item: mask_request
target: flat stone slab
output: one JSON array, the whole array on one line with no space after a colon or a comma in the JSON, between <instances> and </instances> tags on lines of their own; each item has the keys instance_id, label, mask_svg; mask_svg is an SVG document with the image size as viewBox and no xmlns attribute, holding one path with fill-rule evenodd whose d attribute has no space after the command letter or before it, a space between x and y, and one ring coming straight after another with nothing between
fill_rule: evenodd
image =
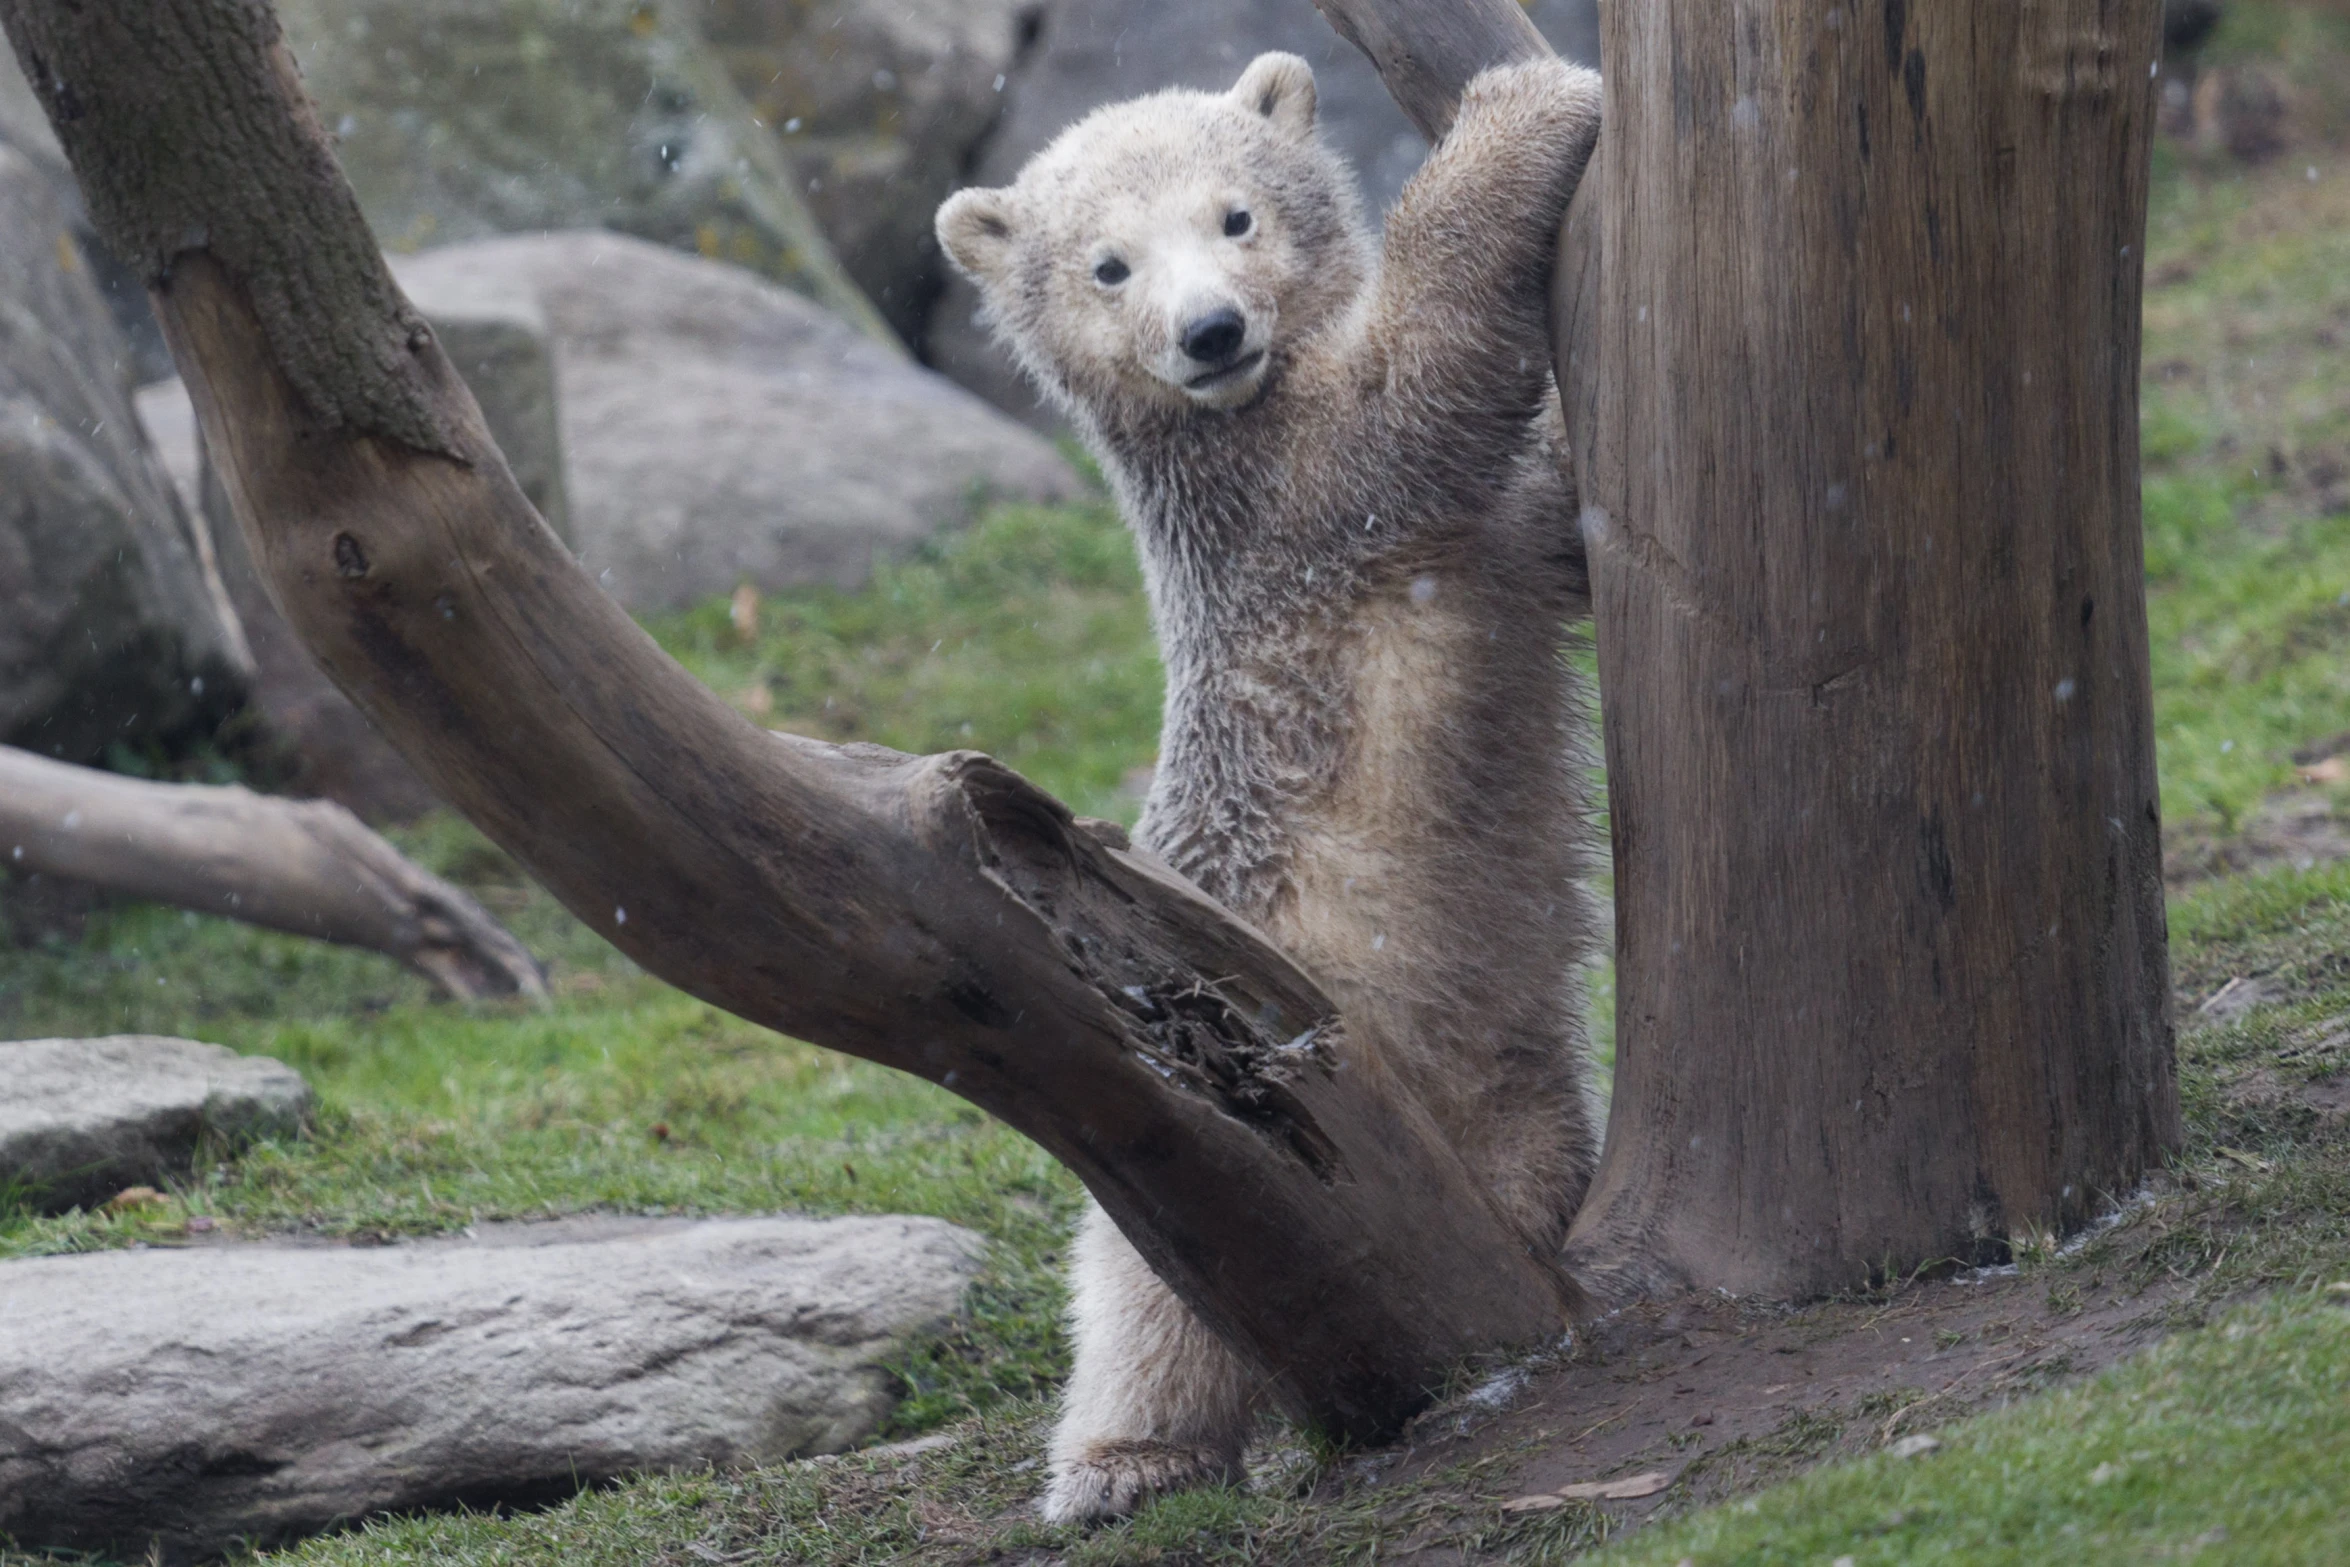
<instances>
[{"instance_id":1,"label":"flat stone slab","mask_svg":"<svg viewBox=\"0 0 2350 1567\"><path fill-rule=\"evenodd\" d=\"M553 1499L588 1482L635 1472L758 1462L843 1450L876 1430L895 1399L885 1364L913 1337L948 1322L981 1261L982 1238L939 1220L912 1217L787 1218L484 1227L483 1237L379 1247L243 1243L70 1255L0 1264L0 1530L23 1546L96 1550L134 1560L156 1543L169 1561L221 1551L239 1538L267 1544L388 1509Z\"/></svg>"},{"instance_id":2,"label":"flat stone slab","mask_svg":"<svg viewBox=\"0 0 2350 1567\"><path fill-rule=\"evenodd\" d=\"M241 1056L221 1046L162 1036L128 1036L0 1042L0 1181L31 1190L35 1205L52 1212L100 1203L130 1185L153 1184L186 1171L207 1133L231 1142L298 1132L310 1110L310 1089L297 1072L272 1058Z\"/></svg>"}]
</instances>

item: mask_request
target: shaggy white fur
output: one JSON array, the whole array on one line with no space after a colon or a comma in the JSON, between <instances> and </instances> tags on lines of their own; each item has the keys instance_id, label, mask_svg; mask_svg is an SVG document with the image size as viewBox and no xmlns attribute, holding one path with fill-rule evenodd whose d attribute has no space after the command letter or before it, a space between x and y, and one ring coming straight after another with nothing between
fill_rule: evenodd
<instances>
[{"instance_id":1,"label":"shaggy white fur","mask_svg":"<svg viewBox=\"0 0 2350 1567\"><path fill-rule=\"evenodd\" d=\"M1470 83L1454 126L1398 200L1378 244L1364 222L1351 173L1317 138L1310 67L1278 53L1256 59L1229 94L1171 91L1096 111L1038 155L1011 188L961 191L939 211L940 242L979 287L996 331L1096 451L1138 540L1169 681L1160 762L1135 838L1267 931L1329 988L1347 1018L1348 1068L1374 1073L1427 1106L1530 1246L1558 1246L1592 1169L1581 973L1598 925L1583 885L1593 844L1586 794L1587 701L1560 652L1567 621L1588 611L1573 491L1562 471L1546 334L1546 294L1560 221L1598 133L1599 78L1555 60L1495 69ZM1198 1323L1097 1208L1078 1237L1073 1266L1074 1371L1052 1447L1051 1518L1119 1515L1154 1492L1237 1474L1253 1418L1255 1374Z\"/></svg>"}]
</instances>

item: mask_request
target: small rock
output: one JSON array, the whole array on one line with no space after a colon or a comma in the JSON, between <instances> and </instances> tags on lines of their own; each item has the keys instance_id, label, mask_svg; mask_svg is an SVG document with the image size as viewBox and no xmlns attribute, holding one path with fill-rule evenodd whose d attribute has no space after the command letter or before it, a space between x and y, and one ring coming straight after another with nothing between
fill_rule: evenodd
<instances>
[{"instance_id":1,"label":"small rock","mask_svg":"<svg viewBox=\"0 0 2350 1567\"><path fill-rule=\"evenodd\" d=\"M951 1432L934 1432L923 1436L864 1450L864 1456L876 1459L893 1459L908 1458L953 1448L959 1444L961 1437Z\"/></svg>"},{"instance_id":2,"label":"small rock","mask_svg":"<svg viewBox=\"0 0 2350 1567\"><path fill-rule=\"evenodd\" d=\"M543 1501L624 1473L766 1462L847 1448L876 1429L895 1399L887 1366L911 1338L950 1319L976 1269L984 1242L942 1220L878 1217L664 1222L613 1220L483 1227L479 1238L370 1247L229 1244L71 1255L0 1264L0 1530L24 1547L184 1559L247 1540L264 1545L391 1509Z\"/></svg>"},{"instance_id":3,"label":"small rock","mask_svg":"<svg viewBox=\"0 0 2350 1567\"><path fill-rule=\"evenodd\" d=\"M309 1089L297 1072L272 1059L243 1056L217 1045L160 1036L0 1042L0 1180L25 1187L47 1212L129 1201L137 1191L186 1171L206 1134L232 1141L298 1133L311 1105Z\"/></svg>"},{"instance_id":4,"label":"small rock","mask_svg":"<svg viewBox=\"0 0 2350 1567\"><path fill-rule=\"evenodd\" d=\"M745 642L754 642L758 636L759 625L760 595L755 585L747 582L737 586L729 602L729 620L733 629Z\"/></svg>"},{"instance_id":5,"label":"small rock","mask_svg":"<svg viewBox=\"0 0 2350 1567\"><path fill-rule=\"evenodd\" d=\"M1915 1434L1901 1438L1891 1444L1887 1450L1894 1458L1907 1459L1924 1455L1938 1450L1942 1445L1937 1437L1923 1434Z\"/></svg>"}]
</instances>

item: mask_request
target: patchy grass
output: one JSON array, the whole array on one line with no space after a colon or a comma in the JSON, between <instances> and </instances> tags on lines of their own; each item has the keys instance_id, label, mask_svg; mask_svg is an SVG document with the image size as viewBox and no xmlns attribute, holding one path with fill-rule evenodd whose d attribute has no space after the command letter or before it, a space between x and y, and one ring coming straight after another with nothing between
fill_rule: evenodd
<instances>
[{"instance_id":1,"label":"patchy grass","mask_svg":"<svg viewBox=\"0 0 2350 1567\"><path fill-rule=\"evenodd\" d=\"M1930 1431L1942 1448L1908 1461L1885 1453L1831 1465L1701 1512L1674 1501L1740 1444L1690 1462L1658 1511L1665 1521L1592 1558L1593 1563L1763 1567L1767 1564L2204 1560L2255 1563L2350 1561L2350 1195L2350 889L2350 862L2201 884L2174 897L2171 918L2186 1145L2172 1167L2102 1230L2059 1247L2052 1236L2020 1239L2017 1283L2059 1320L2092 1308L2119 1320L2095 1331L2170 1331L2169 1339L2086 1382L2022 1398L2008 1409L1955 1423L1913 1388L1790 1419L1774 1437L1803 1456L1850 1454L1857 1425L1865 1448ZM2039 1374L2007 1390L2024 1395L2062 1378L2062 1351L2034 1356Z\"/></svg>"},{"instance_id":2,"label":"patchy grass","mask_svg":"<svg viewBox=\"0 0 2350 1567\"><path fill-rule=\"evenodd\" d=\"M879 566L871 586L854 594L819 588L765 598L747 630L727 600L648 621L653 633L696 674L770 726L834 741L866 740L913 753L979 748L1009 763L1081 812L1131 822L1140 800L1127 778L1156 754L1161 677L1132 545L1107 501L1072 507L998 506L969 531L938 541L907 562Z\"/></svg>"},{"instance_id":3,"label":"patchy grass","mask_svg":"<svg viewBox=\"0 0 2350 1567\"><path fill-rule=\"evenodd\" d=\"M1228 1567L1378 1559L1383 1548L1410 1537L1484 1559L1542 1563L1567 1561L1605 1538L1607 1522L1594 1508L1578 1507L1536 1517L1512 1517L1500 1511L1503 1453L1386 1491L1360 1486L1351 1502L1306 1501L1296 1493L1324 1472L1307 1454L1287 1453L1264 1489L1212 1488L1164 1499L1129 1521L1092 1531L1044 1525L1030 1511L1049 1412L1035 1405L1001 1410L957 1427L953 1444L920 1452L879 1451L737 1474L653 1478L579 1498L545 1514L510 1520L481 1516L383 1521L354 1535L319 1540L268 1558L305 1567L366 1567L420 1561L464 1567L583 1567L706 1562L791 1564L795 1567L858 1567L883 1562L913 1567L951 1567L988 1562L1051 1562L1073 1567L1168 1564Z\"/></svg>"},{"instance_id":4,"label":"patchy grass","mask_svg":"<svg viewBox=\"0 0 2350 1567\"><path fill-rule=\"evenodd\" d=\"M900 1074L774 1036L653 981L577 922L465 823L444 817L392 835L420 862L471 889L550 965L556 1005L453 1008L390 960L157 907L101 907L80 937L0 950L0 1037L143 1032L187 1035L282 1059L305 1073L320 1097L316 1135L209 1162L159 1206L43 1218L23 1192L0 1191L0 1258L169 1238L199 1215L239 1230L398 1235L593 1210L635 1213L908 1212L954 1219L992 1237L992 1260L955 1335L920 1347L901 1369L910 1391L891 1428L899 1435L1052 1386L1064 1370L1057 1254L1080 1196L1076 1183L1031 1144L948 1094ZM862 593L815 590L768 597L745 635L724 601L651 621L653 633L696 673L779 728L929 751L969 745L1002 754L1083 810L1130 819L1136 803L1124 783L1155 750L1159 675L1131 546L1105 504L994 508L972 528L878 572ZM0 879L0 906L28 894Z\"/></svg>"},{"instance_id":5,"label":"patchy grass","mask_svg":"<svg viewBox=\"0 0 2350 1567\"><path fill-rule=\"evenodd\" d=\"M2077 1254L2084 1265L2119 1264L2141 1280L2163 1274L2195 1282L2172 1315L2197 1322L2217 1303L2260 1290L2309 1290L2350 1276L2350 1002L2350 861L2307 872L2288 870L2197 887L2172 901L2174 987L2181 1001L2180 1079L2187 1143L2175 1165L2177 1181Z\"/></svg>"},{"instance_id":6,"label":"patchy grass","mask_svg":"<svg viewBox=\"0 0 2350 1567\"><path fill-rule=\"evenodd\" d=\"M2181 158L2156 185L2150 225L2143 416L2148 577L2166 818L2191 837L2232 836L2275 793L2296 784L2295 767L2350 724L2350 494L2350 208L2350 160L2339 145L2302 144L2257 171ZM2350 19L2290 6L2234 5L2204 61L2214 71L2269 63L2294 78L2303 108L2341 92L2350 60Z\"/></svg>"},{"instance_id":7,"label":"patchy grass","mask_svg":"<svg viewBox=\"0 0 2350 1567\"><path fill-rule=\"evenodd\" d=\"M2208 835L2232 835L2267 796L2296 783L2294 753L2349 730L2350 724L2350 448L2350 222L2350 158L2331 152L2255 172L2182 173L2162 186L2150 228L2142 434L2149 608L2165 818L2176 828Z\"/></svg>"},{"instance_id":8,"label":"patchy grass","mask_svg":"<svg viewBox=\"0 0 2350 1567\"><path fill-rule=\"evenodd\" d=\"M1593 1558L1593 1567L1688 1563L1698 1567L1774 1567L1778 1564L2003 1564L2185 1560L2307 1564L2350 1560L2350 1516L2343 1481L2350 1451L2350 1310L2302 1295L2236 1311L2212 1329L2183 1335L2089 1382L1941 1432L1941 1450L1909 1460L1887 1455L1815 1472L1736 1504L1649 1531Z\"/></svg>"}]
</instances>

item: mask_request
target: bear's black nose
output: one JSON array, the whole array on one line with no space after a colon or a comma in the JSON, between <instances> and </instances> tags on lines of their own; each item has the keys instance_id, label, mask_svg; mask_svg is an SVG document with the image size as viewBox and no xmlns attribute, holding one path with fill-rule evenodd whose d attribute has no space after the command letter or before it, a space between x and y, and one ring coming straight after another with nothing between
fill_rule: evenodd
<instances>
[{"instance_id":1,"label":"bear's black nose","mask_svg":"<svg viewBox=\"0 0 2350 1567\"><path fill-rule=\"evenodd\" d=\"M1230 307L1224 307L1194 320L1185 326L1180 345L1188 356L1201 363L1215 364L1226 360L1240 347L1245 335L1245 324L1240 312Z\"/></svg>"}]
</instances>

